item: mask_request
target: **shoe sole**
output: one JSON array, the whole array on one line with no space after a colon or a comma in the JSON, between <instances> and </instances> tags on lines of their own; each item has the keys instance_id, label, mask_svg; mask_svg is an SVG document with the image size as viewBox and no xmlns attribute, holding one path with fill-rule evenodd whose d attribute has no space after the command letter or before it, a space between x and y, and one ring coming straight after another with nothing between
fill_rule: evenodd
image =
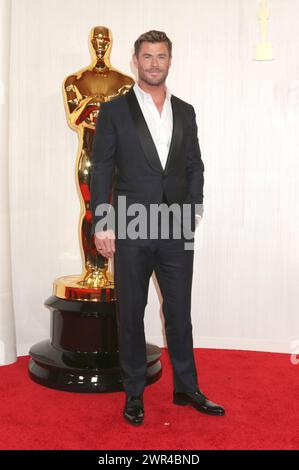
<instances>
[{"instance_id":1,"label":"shoe sole","mask_svg":"<svg viewBox=\"0 0 299 470\"><path fill-rule=\"evenodd\" d=\"M139 426L143 424L143 420L139 422L135 422L130 420L127 416L123 414L123 416L126 421L127 422L132 425L135 426Z\"/></svg>"},{"instance_id":2,"label":"shoe sole","mask_svg":"<svg viewBox=\"0 0 299 470\"><path fill-rule=\"evenodd\" d=\"M189 405L196 409L197 411L213 416L222 416L225 414L225 410L224 412L211 412L200 409L195 405L187 401L183 400L173 399L173 403L176 405L180 406L184 406Z\"/></svg>"}]
</instances>

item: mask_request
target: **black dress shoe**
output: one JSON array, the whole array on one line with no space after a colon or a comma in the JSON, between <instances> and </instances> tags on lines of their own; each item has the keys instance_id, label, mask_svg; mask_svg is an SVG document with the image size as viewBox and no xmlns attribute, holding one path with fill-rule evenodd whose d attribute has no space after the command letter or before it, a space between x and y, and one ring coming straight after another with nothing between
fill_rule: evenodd
<instances>
[{"instance_id":1,"label":"black dress shoe","mask_svg":"<svg viewBox=\"0 0 299 470\"><path fill-rule=\"evenodd\" d=\"M135 425L139 425L143 423L144 415L143 395L136 396L132 396L128 394L126 396L125 408L124 406L123 414L124 418L131 424Z\"/></svg>"},{"instance_id":2,"label":"black dress shoe","mask_svg":"<svg viewBox=\"0 0 299 470\"><path fill-rule=\"evenodd\" d=\"M174 391L173 396L173 404L184 406L189 404L199 411L207 414L219 416L224 414L225 412L224 408L221 406L212 402L198 389L196 392L187 392L183 393Z\"/></svg>"}]
</instances>

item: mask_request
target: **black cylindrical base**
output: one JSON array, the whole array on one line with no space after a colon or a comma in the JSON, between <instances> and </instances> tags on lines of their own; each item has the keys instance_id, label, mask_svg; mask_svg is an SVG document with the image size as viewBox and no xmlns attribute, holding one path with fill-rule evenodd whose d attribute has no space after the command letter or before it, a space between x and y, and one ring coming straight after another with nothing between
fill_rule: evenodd
<instances>
[{"instance_id":1,"label":"black cylindrical base","mask_svg":"<svg viewBox=\"0 0 299 470\"><path fill-rule=\"evenodd\" d=\"M100 302L72 301L58 298L52 295L44 304L51 310L51 339L40 342L31 347L30 351L29 374L33 381L48 387L71 392L110 392L123 390L118 357L118 346L116 308L116 301ZM160 348L154 345L147 345L147 384L153 383L160 378L162 371L160 359L161 353Z\"/></svg>"}]
</instances>

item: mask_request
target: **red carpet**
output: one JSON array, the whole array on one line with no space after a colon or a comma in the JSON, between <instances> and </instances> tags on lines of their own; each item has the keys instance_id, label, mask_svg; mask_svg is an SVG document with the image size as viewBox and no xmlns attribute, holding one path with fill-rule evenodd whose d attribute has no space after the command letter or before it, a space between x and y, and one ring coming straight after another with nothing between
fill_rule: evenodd
<instances>
[{"instance_id":1,"label":"red carpet","mask_svg":"<svg viewBox=\"0 0 299 470\"><path fill-rule=\"evenodd\" d=\"M29 377L27 371L29 357L20 357L15 364L0 367L0 392L1 408L0 431L0 449L96 449L100 450L127 449L199 450L204 449L299 449L299 409L298 402L299 380L299 365L291 365L289 354L209 349L195 349L200 388L210 399L226 407L226 415L222 417L204 415L189 407L180 407L172 404L172 374L167 350L163 350L162 360L164 372L160 380L145 389L144 397L145 407L145 420L143 426L136 428L125 422L122 416L125 392L107 394L81 394L57 391L36 384Z\"/></svg>"}]
</instances>

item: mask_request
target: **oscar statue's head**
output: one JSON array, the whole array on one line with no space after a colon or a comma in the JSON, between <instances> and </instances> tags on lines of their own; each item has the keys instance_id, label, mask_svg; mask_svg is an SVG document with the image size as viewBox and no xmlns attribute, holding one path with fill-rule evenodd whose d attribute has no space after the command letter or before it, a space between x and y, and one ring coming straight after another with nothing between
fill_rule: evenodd
<instances>
[{"instance_id":1,"label":"oscar statue's head","mask_svg":"<svg viewBox=\"0 0 299 470\"><path fill-rule=\"evenodd\" d=\"M106 27L102 26L95 26L91 31L89 36L90 48L92 53L99 59L109 58L112 39L110 30Z\"/></svg>"}]
</instances>

